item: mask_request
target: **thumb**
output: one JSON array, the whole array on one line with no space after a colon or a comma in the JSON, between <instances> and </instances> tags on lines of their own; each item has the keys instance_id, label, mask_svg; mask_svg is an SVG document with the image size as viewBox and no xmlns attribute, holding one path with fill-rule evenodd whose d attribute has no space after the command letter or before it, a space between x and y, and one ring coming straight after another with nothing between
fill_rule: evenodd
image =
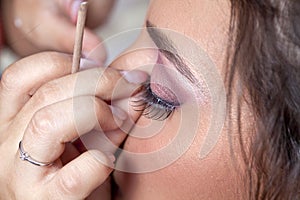
<instances>
[{"instance_id":1,"label":"thumb","mask_svg":"<svg viewBox=\"0 0 300 200\"><path fill-rule=\"evenodd\" d=\"M88 58L95 61L98 64L102 66L106 59L106 51L102 42L101 42L100 38L95 35L90 29L86 28L85 31L83 40L83 44L82 48L83 48L82 54L83 52L83 57ZM71 25L73 33L73 36L75 36L76 29L75 25L77 21L78 13L78 12L80 8L80 4L85 1L83 0L55 0L65 19L68 23L68 27L64 27L69 30ZM72 44L64 44L67 48L63 50L70 53L72 52L74 43L70 43ZM69 33L66 29L65 33L67 33L67 39L70 35ZM97 8L93 8L96 9L103 4L100 3L100 5L96 4ZM63 31L63 28L59 30ZM105 5L108 3L104 3Z\"/></svg>"},{"instance_id":2,"label":"thumb","mask_svg":"<svg viewBox=\"0 0 300 200\"><path fill-rule=\"evenodd\" d=\"M62 16L55 16L48 19L48 25L43 28L38 30L43 32L39 35L44 35L45 39L43 45L52 50L73 54L74 42L75 44L76 27L71 21L66 18ZM87 57L93 50L93 55L98 55L91 58L100 65L104 63L106 58L106 52L104 46L101 42L101 39L94 34L91 30L85 28L84 33L83 43L82 50L83 57ZM55 30L52 28L55 27Z\"/></svg>"},{"instance_id":3,"label":"thumb","mask_svg":"<svg viewBox=\"0 0 300 200\"><path fill-rule=\"evenodd\" d=\"M60 9L64 14L65 16L70 18L71 22L74 24L76 24L77 16L80 6L80 4L85 0L55 0L57 4Z\"/></svg>"},{"instance_id":4,"label":"thumb","mask_svg":"<svg viewBox=\"0 0 300 200\"><path fill-rule=\"evenodd\" d=\"M106 166L106 165L113 166L114 159L107 156L100 152L95 150L91 150L84 153L66 165L61 169L57 173L50 184L49 192L55 196L55 198L59 197L62 199L83 199L87 197L87 196L107 179L112 171L112 168Z\"/></svg>"}]
</instances>

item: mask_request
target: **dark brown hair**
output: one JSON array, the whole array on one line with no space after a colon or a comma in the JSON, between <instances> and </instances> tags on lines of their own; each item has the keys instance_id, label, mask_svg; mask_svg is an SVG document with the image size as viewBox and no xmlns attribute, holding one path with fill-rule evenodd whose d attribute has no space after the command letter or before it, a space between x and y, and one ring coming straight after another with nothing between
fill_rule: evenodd
<instances>
[{"instance_id":1,"label":"dark brown hair","mask_svg":"<svg viewBox=\"0 0 300 200\"><path fill-rule=\"evenodd\" d=\"M243 131L242 124L238 121L238 126L240 131L241 143L248 171L247 176L249 191L249 199L300 199L300 0L231 0L230 45L228 49L229 53L228 62L229 70L227 77L229 103L233 98L232 88L237 84L244 89L237 94L239 107L244 102L246 93L250 97L249 106L252 108L255 120L255 133L246 149L244 139L249 136ZM241 109L238 109L238 116L241 116Z\"/></svg>"}]
</instances>

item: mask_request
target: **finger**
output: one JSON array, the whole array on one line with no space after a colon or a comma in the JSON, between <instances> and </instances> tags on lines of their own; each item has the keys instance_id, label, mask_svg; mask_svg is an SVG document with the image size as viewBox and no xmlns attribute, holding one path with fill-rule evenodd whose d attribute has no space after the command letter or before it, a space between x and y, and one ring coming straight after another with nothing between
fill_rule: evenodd
<instances>
[{"instance_id":1,"label":"finger","mask_svg":"<svg viewBox=\"0 0 300 200\"><path fill-rule=\"evenodd\" d=\"M96 0L89 0L86 25L90 28L95 28L104 23L104 21L108 18L109 14L112 9L114 4L115 4L115 0L100 0L102 1ZM73 24L75 24L77 19L77 15L80 5L83 1L84 0L55 0L64 14L70 18Z\"/></svg>"},{"instance_id":2,"label":"finger","mask_svg":"<svg viewBox=\"0 0 300 200\"><path fill-rule=\"evenodd\" d=\"M65 147L65 143L69 142L94 129L103 131L117 129L127 117L126 113L118 108L109 106L101 100L90 96L84 96L82 97L78 97L61 102L45 107L37 112L32 119L27 127L22 141L24 149L35 159L42 162L53 162L59 158L63 152Z\"/></svg>"},{"instance_id":3,"label":"finger","mask_svg":"<svg viewBox=\"0 0 300 200\"><path fill-rule=\"evenodd\" d=\"M55 15L54 12L50 18L48 17L44 20L48 22L41 24L39 28L35 30L37 35L41 37L37 40L39 46L43 49L49 49L69 53L73 53L74 43L75 41L76 27L69 19L64 17L60 15ZM91 53L92 50L98 51L93 53L97 53L97 57L92 59L99 64L104 64L106 57L106 51L99 37L94 34L91 30L85 28L84 33L82 48L82 53L85 58ZM56 27L54 32L53 27Z\"/></svg>"},{"instance_id":4,"label":"finger","mask_svg":"<svg viewBox=\"0 0 300 200\"><path fill-rule=\"evenodd\" d=\"M108 138L111 143L107 142L107 140L103 140L103 136L101 135L90 134L86 134L80 138L82 142L81 143L77 142L76 145L83 146L82 143L84 144L85 149L97 149L103 151L104 147L108 152L115 152L119 146L123 143L124 139L126 139L127 135L131 130L135 123L139 118L143 112L136 111L130 102L136 100L140 99L129 99L113 99L111 102L112 105L115 105L128 113L128 117L126 121L125 121L120 129L105 132L105 136ZM125 70L126 69L130 69L134 70L135 68L139 67L139 69L151 72L151 66L156 62L157 58L157 52L152 48L148 48L137 51L133 51L140 48L138 46L134 46L130 49L134 50L128 53L124 52L123 56L121 56L117 59L111 64L110 68L121 69Z\"/></svg>"},{"instance_id":5,"label":"finger","mask_svg":"<svg viewBox=\"0 0 300 200\"><path fill-rule=\"evenodd\" d=\"M28 114L34 112L43 107L52 104L56 102L65 100L73 97L80 96L84 96L88 95L95 96L104 100L109 101L113 99L117 99L127 97L132 95L134 91L138 89L141 86L139 84L144 82L148 79L148 75L144 72L140 71L123 72L122 74L118 71L112 69L98 68L87 70L78 73L63 77L59 79L54 80L44 85L35 93L26 106L24 113Z\"/></svg>"},{"instance_id":6,"label":"finger","mask_svg":"<svg viewBox=\"0 0 300 200\"><path fill-rule=\"evenodd\" d=\"M140 117L143 111L136 111L130 102L136 100L135 97L132 97L128 99L123 99L112 101L112 106L120 108L128 113L128 116L121 126L117 129L111 131L107 131L103 134L97 134L93 132L88 133L81 136L80 139L75 141L74 145L83 152L87 150L95 149L102 152L108 152L115 153L120 145L122 144L134 126L136 122Z\"/></svg>"},{"instance_id":7,"label":"finger","mask_svg":"<svg viewBox=\"0 0 300 200\"><path fill-rule=\"evenodd\" d=\"M74 24L76 24L77 16L80 6L80 4L84 1L82 0L55 0L59 8L63 13L66 17L70 18L71 22Z\"/></svg>"},{"instance_id":8,"label":"finger","mask_svg":"<svg viewBox=\"0 0 300 200\"><path fill-rule=\"evenodd\" d=\"M106 180L109 176L112 171L112 169L106 166L113 166L113 158L109 158L105 155L98 151L94 150L95 151L89 151L82 154L77 158L69 163L60 170L58 172L54 177L49 187L49 190L53 197L60 199L82 199L86 198L89 194Z\"/></svg>"},{"instance_id":9,"label":"finger","mask_svg":"<svg viewBox=\"0 0 300 200\"><path fill-rule=\"evenodd\" d=\"M40 87L44 83L56 78L61 77L69 73L70 73L72 58L71 60L71 56L63 54L55 53L51 53L42 53L31 56L20 60L6 69L2 75L0 85L0 118L1 122L7 121L14 117L24 105L31 97L31 91Z\"/></svg>"},{"instance_id":10,"label":"finger","mask_svg":"<svg viewBox=\"0 0 300 200\"><path fill-rule=\"evenodd\" d=\"M100 0L102 1L96 0L89 0L87 16L87 21L86 23L87 27L92 28L92 29L97 27L102 24L107 20L112 9L115 3L115 0Z\"/></svg>"}]
</instances>

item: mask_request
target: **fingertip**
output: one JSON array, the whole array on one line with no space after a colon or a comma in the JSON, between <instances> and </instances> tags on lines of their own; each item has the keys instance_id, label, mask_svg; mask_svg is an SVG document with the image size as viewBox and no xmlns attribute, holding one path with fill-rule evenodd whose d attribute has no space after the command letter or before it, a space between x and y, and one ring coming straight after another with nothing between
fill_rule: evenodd
<instances>
[{"instance_id":1,"label":"fingertip","mask_svg":"<svg viewBox=\"0 0 300 200\"><path fill-rule=\"evenodd\" d=\"M80 71L81 71L94 68L100 67L98 63L93 60L84 58L81 58L80 61Z\"/></svg>"},{"instance_id":2,"label":"fingertip","mask_svg":"<svg viewBox=\"0 0 300 200\"><path fill-rule=\"evenodd\" d=\"M79 10L82 2L84 1L82 0L73 0L72 2L71 0L70 11L70 17L73 23L76 24Z\"/></svg>"},{"instance_id":3,"label":"fingertip","mask_svg":"<svg viewBox=\"0 0 300 200\"><path fill-rule=\"evenodd\" d=\"M123 121L127 119L128 116L127 116L126 112L121 109L117 107L113 106L109 105L111 106L109 106L112 112L112 114L118 118Z\"/></svg>"},{"instance_id":4,"label":"fingertip","mask_svg":"<svg viewBox=\"0 0 300 200\"><path fill-rule=\"evenodd\" d=\"M105 62L107 57L106 49L103 42L101 42L101 39L94 33L91 30L87 29L86 28L84 35L83 41L82 54L84 58L87 58L93 60L100 65L104 65Z\"/></svg>"},{"instance_id":5,"label":"fingertip","mask_svg":"<svg viewBox=\"0 0 300 200\"><path fill-rule=\"evenodd\" d=\"M89 153L99 162L105 166L108 167L108 172L111 172L114 167L114 163L116 159L114 155L110 152L107 152L103 153L97 150L90 150Z\"/></svg>"},{"instance_id":6,"label":"fingertip","mask_svg":"<svg viewBox=\"0 0 300 200\"><path fill-rule=\"evenodd\" d=\"M77 18L81 3L84 1L82 0L57 0L59 6L66 16L70 19L73 24L76 24L77 20Z\"/></svg>"},{"instance_id":7,"label":"fingertip","mask_svg":"<svg viewBox=\"0 0 300 200\"><path fill-rule=\"evenodd\" d=\"M123 77L127 82L135 84L141 84L145 82L149 79L149 75L146 72L138 70L133 70L131 71L120 71L120 72L123 76Z\"/></svg>"}]
</instances>

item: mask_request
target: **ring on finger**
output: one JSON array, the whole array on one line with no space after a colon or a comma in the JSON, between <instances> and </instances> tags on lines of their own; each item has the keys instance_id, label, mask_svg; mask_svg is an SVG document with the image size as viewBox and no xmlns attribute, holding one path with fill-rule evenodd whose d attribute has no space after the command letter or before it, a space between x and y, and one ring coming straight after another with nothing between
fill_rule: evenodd
<instances>
[{"instance_id":1,"label":"ring on finger","mask_svg":"<svg viewBox=\"0 0 300 200\"><path fill-rule=\"evenodd\" d=\"M53 165L53 162L40 162L31 157L23 148L22 143L22 139L19 143L19 148L20 158L22 161L26 161L37 166L39 166L44 167Z\"/></svg>"}]
</instances>

